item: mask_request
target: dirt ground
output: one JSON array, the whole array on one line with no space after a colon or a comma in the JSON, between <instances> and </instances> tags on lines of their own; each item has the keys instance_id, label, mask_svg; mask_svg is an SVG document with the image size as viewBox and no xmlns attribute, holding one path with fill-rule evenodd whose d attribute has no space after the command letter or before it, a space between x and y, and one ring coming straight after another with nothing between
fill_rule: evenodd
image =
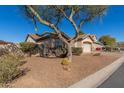
<instances>
[{"instance_id":1,"label":"dirt ground","mask_svg":"<svg viewBox=\"0 0 124 93\"><path fill-rule=\"evenodd\" d=\"M121 54L109 53L104 53L100 56L95 56L86 54L81 56L73 56L73 62L71 64L71 71L70 71L63 70L63 68L61 64L61 60L63 59L57 58L45 58L32 56L31 58L27 58L27 63L26 63L21 67L23 68L27 68L31 70L27 72L26 75L23 76L15 80L10 84L12 86L10 87L23 88L32 88L60 88L67 87L75 83L89 75L94 73L104 67L110 64L115 60L121 56Z\"/></svg>"}]
</instances>

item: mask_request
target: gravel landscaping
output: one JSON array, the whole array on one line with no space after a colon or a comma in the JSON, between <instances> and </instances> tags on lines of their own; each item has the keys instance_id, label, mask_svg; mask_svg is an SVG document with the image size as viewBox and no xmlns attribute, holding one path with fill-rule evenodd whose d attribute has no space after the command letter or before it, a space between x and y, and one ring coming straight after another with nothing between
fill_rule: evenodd
<instances>
[{"instance_id":1,"label":"gravel landscaping","mask_svg":"<svg viewBox=\"0 0 124 93\"><path fill-rule=\"evenodd\" d=\"M26 68L31 69L25 75L15 80L11 83L10 84L9 83L10 87L23 88L32 88L30 87L39 88L57 88L62 87L60 88L68 87L73 84L84 78L89 75L94 73L104 67L110 64L115 60L119 58L122 55L119 53L104 53L100 56L94 56L90 54L87 54L79 56L73 56L73 61L70 65L71 69L70 71L63 70L63 68L61 64L61 60L63 59L57 58L45 58L32 56L31 58L27 58L27 63L25 63L22 67L22 68Z\"/></svg>"}]
</instances>

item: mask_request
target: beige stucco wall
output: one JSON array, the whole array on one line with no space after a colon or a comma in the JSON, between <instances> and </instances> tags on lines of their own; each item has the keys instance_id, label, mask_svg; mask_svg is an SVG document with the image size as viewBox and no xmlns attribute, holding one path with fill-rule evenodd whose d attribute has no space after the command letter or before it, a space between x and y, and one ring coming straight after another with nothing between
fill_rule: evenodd
<instances>
[{"instance_id":1,"label":"beige stucco wall","mask_svg":"<svg viewBox=\"0 0 124 93\"><path fill-rule=\"evenodd\" d=\"M93 42L90 37L87 38L82 41L82 45L83 43L88 42L91 43L91 47L92 49L90 50L95 51L96 50L96 48L102 48L102 45L99 44L97 44ZM96 42L97 40L95 40ZM83 45L82 46L83 46Z\"/></svg>"},{"instance_id":2,"label":"beige stucco wall","mask_svg":"<svg viewBox=\"0 0 124 93\"><path fill-rule=\"evenodd\" d=\"M92 45L93 42L90 37L85 38L83 41L82 39L82 43L87 42L91 43Z\"/></svg>"},{"instance_id":3,"label":"beige stucco wall","mask_svg":"<svg viewBox=\"0 0 124 93\"><path fill-rule=\"evenodd\" d=\"M74 47L82 47L83 50L83 44L86 43L87 43L91 44L91 50L92 52L96 50L97 47L103 47L101 45L97 44L94 43L90 37L85 38L84 40L76 42L73 46Z\"/></svg>"},{"instance_id":4,"label":"beige stucco wall","mask_svg":"<svg viewBox=\"0 0 124 93\"><path fill-rule=\"evenodd\" d=\"M30 42L37 43L30 37L28 37L26 41L26 42Z\"/></svg>"},{"instance_id":5,"label":"beige stucco wall","mask_svg":"<svg viewBox=\"0 0 124 93\"><path fill-rule=\"evenodd\" d=\"M93 42L90 37L85 38L84 40L75 42L76 43L72 46L77 47L83 47L83 43L88 42L92 44L93 44Z\"/></svg>"},{"instance_id":6,"label":"beige stucco wall","mask_svg":"<svg viewBox=\"0 0 124 93\"><path fill-rule=\"evenodd\" d=\"M92 38L96 43L97 39L95 35L91 35Z\"/></svg>"},{"instance_id":7,"label":"beige stucco wall","mask_svg":"<svg viewBox=\"0 0 124 93\"><path fill-rule=\"evenodd\" d=\"M77 41L76 43L75 41L74 47L82 47L82 41Z\"/></svg>"}]
</instances>

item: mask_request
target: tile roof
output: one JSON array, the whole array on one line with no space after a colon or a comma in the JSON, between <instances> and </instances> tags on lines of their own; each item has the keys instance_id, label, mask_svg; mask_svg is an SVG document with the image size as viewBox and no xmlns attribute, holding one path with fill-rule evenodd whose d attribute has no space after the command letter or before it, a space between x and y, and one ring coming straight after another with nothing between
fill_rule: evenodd
<instances>
[{"instance_id":1,"label":"tile roof","mask_svg":"<svg viewBox=\"0 0 124 93\"><path fill-rule=\"evenodd\" d=\"M37 40L41 38L38 34L29 34L33 39Z\"/></svg>"},{"instance_id":2,"label":"tile roof","mask_svg":"<svg viewBox=\"0 0 124 93\"><path fill-rule=\"evenodd\" d=\"M49 32L45 32L40 35L38 34L27 34L33 38L31 39L33 39L38 42L41 42L39 41L44 40L50 38L58 38L57 34L55 33ZM82 40L88 37L88 36L94 41L93 37L91 37L96 35L84 34L83 35L79 35L78 39L76 40ZM66 33L61 32L62 36L66 39L69 40L71 38L69 37L65 34Z\"/></svg>"},{"instance_id":3,"label":"tile roof","mask_svg":"<svg viewBox=\"0 0 124 93\"><path fill-rule=\"evenodd\" d=\"M27 37L29 36L33 39L38 42L40 42L40 40L43 40L49 38L58 38L57 34L55 33L48 32L44 32L44 33L40 35L38 34L28 34L28 36ZM69 38L66 34L62 32L62 36L66 39L68 40ZM26 39L27 39L27 38L26 38Z\"/></svg>"},{"instance_id":4,"label":"tile roof","mask_svg":"<svg viewBox=\"0 0 124 93\"><path fill-rule=\"evenodd\" d=\"M93 37L94 36L96 35L86 34L82 34L84 35L79 35L78 39L76 40L82 40L88 37L89 37L94 41L95 41Z\"/></svg>"}]
</instances>

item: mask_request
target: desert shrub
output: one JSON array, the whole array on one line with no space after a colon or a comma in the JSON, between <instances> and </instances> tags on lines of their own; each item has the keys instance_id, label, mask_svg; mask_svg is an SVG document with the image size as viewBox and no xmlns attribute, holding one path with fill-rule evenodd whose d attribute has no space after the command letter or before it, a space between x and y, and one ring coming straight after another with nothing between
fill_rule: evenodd
<instances>
[{"instance_id":1,"label":"desert shrub","mask_svg":"<svg viewBox=\"0 0 124 93\"><path fill-rule=\"evenodd\" d=\"M21 63L19 58L15 56L8 54L1 56L0 59L0 83L1 85L5 84L10 81L11 81L19 75L21 74L21 70L19 68L20 63Z\"/></svg>"},{"instance_id":2,"label":"desert shrub","mask_svg":"<svg viewBox=\"0 0 124 93\"><path fill-rule=\"evenodd\" d=\"M29 42L23 42L21 43L20 44L20 49L24 52L28 52L34 49L36 45L36 44Z\"/></svg>"},{"instance_id":3,"label":"desert shrub","mask_svg":"<svg viewBox=\"0 0 124 93\"><path fill-rule=\"evenodd\" d=\"M20 49L25 53L29 53L30 57L32 53L33 55L34 51L34 50L36 46L36 44L29 42L24 42L20 43Z\"/></svg>"},{"instance_id":4,"label":"desert shrub","mask_svg":"<svg viewBox=\"0 0 124 93\"><path fill-rule=\"evenodd\" d=\"M70 64L71 62L66 58L64 59L63 59L61 63L63 66L62 65L63 69L63 70L70 71L71 71L71 67Z\"/></svg>"},{"instance_id":5,"label":"desert shrub","mask_svg":"<svg viewBox=\"0 0 124 93\"><path fill-rule=\"evenodd\" d=\"M72 54L75 55L81 55L82 53L82 48L80 47L72 47Z\"/></svg>"},{"instance_id":6,"label":"desert shrub","mask_svg":"<svg viewBox=\"0 0 124 93\"><path fill-rule=\"evenodd\" d=\"M0 51L0 56L5 55L3 54L8 54L9 51L7 49L1 48Z\"/></svg>"},{"instance_id":7,"label":"desert shrub","mask_svg":"<svg viewBox=\"0 0 124 93\"><path fill-rule=\"evenodd\" d=\"M70 63L70 61L66 58L64 58L61 63L63 65L69 65Z\"/></svg>"}]
</instances>

